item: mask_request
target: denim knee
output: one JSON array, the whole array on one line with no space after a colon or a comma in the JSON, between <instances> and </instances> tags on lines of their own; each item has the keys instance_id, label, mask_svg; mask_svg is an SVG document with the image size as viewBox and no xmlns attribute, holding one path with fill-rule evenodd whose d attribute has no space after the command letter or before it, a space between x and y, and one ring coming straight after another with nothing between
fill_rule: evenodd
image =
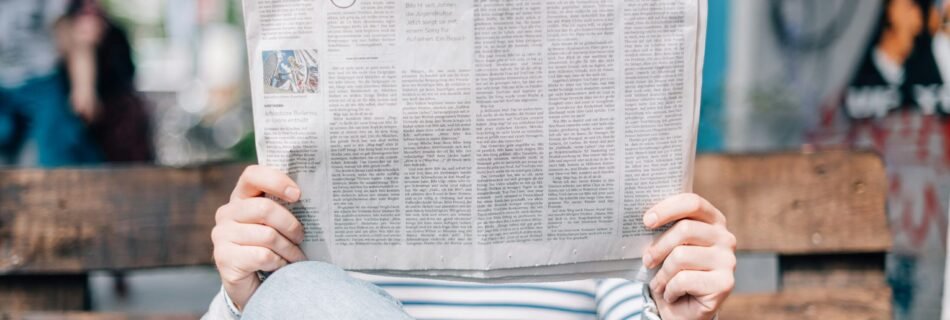
<instances>
[{"instance_id":1,"label":"denim knee","mask_svg":"<svg viewBox=\"0 0 950 320\"><path fill-rule=\"evenodd\" d=\"M296 281L298 277L306 277L313 280L330 281L341 281L350 277L342 269L334 265L328 263L317 261L304 261L290 264L279 269L267 277L267 281L281 282L290 281Z\"/></svg>"},{"instance_id":2,"label":"denim knee","mask_svg":"<svg viewBox=\"0 0 950 320\"><path fill-rule=\"evenodd\" d=\"M380 288L364 281L353 278L340 268L327 263L308 261L288 265L271 274L261 285L251 298L244 311L243 318L254 319L323 318L344 319L409 319L402 309L400 303Z\"/></svg>"}]
</instances>

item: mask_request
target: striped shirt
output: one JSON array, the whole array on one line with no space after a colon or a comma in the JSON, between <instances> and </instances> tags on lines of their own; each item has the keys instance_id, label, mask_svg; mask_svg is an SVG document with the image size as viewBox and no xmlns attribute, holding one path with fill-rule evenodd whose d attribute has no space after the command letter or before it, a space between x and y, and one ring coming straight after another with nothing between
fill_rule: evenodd
<instances>
[{"instance_id":1,"label":"striped shirt","mask_svg":"<svg viewBox=\"0 0 950 320\"><path fill-rule=\"evenodd\" d=\"M387 277L357 273L350 273L353 277L371 282L385 290L396 299L402 302L404 310L411 316L417 319L523 319L582 320L657 319L655 307L647 308L653 303L644 294L644 287L642 283L619 279L586 280L544 283L504 284L487 284L408 278ZM236 310L229 302L223 290L212 304L206 319L235 319ZM224 310L227 316L222 316L216 304L227 306Z\"/></svg>"}]
</instances>

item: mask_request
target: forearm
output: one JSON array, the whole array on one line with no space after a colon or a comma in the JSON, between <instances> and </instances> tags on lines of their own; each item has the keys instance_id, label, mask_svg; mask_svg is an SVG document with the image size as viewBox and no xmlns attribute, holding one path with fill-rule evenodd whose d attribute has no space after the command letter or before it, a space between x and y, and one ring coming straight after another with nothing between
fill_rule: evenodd
<instances>
[{"instance_id":1,"label":"forearm","mask_svg":"<svg viewBox=\"0 0 950 320\"><path fill-rule=\"evenodd\" d=\"M95 88L96 81L95 48L90 46L76 45L71 48L67 54L66 63L69 75L69 80L72 94L90 97L96 97L97 100Z\"/></svg>"}]
</instances>

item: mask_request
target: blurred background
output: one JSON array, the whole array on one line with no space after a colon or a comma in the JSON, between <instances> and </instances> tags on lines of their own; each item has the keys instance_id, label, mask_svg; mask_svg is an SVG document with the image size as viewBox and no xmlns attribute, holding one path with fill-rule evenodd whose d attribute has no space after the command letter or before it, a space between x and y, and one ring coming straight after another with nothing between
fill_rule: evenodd
<instances>
[{"instance_id":1,"label":"blurred background","mask_svg":"<svg viewBox=\"0 0 950 320\"><path fill-rule=\"evenodd\" d=\"M241 149L241 142L252 131L243 27L240 1L224 0L104 0L100 1L70 0L20 1L6 0L0 3L0 89L3 106L0 110L0 161L8 165L39 166L85 165L106 162L150 162L176 166L253 156ZM49 111L67 104L73 114Z\"/></svg>"},{"instance_id":2,"label":"blurred background","mask_svg":"<svg viewBox=\"0 0 950 320\"><path fill-rule=\"evenodd\" d=\"M950 88L943 88L944 79L950 79L950 0L710 0L699 145L700 152L759 152L837 148L872 149L884 156L890 182L888 213L896 245L886 264L897 319L936 319L940 315L946 253L950 186ZM52 167L124 162L152 162L162 165L179 166L227 160L255 161L241 6L240 0L0 0L0 165ZM92 276L93 305L97 310L202 312L219 286L216 274L210 267L168 271L143 271L121 277L103 273ZM178 297L161 296L167 290L182 292Z\"/></svg>"}]
</instances>

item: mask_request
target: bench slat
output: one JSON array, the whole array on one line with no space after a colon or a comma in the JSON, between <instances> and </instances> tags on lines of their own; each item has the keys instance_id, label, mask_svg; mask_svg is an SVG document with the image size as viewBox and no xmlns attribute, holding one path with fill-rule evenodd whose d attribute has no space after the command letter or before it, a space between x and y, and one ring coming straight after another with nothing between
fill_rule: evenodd
<instances>
[{"instance_id":1,"label":"bench slat","mask_svg":"<svg viewBox=\"0 0 950 320\"><path fill-rule=\"evenodd\" d=\"M104 269L144 268L212 264L210 235L215 209L226 201L244 165L230 164L184 169L148 167L44 170L0 170L0 274L70 272ZM884 212L886 185L883 166L875 154L840 151L810 154L708 155L698 157L695 190L708 198L727 214L731 230L737 235L740 250L776 252L782 254L853 252L883 252L889 250L891 242Z\"/></svg>"},{"instance_id":2,"label":"bench slat","mask_svg":"<svg viewBox=\"0 0 950 320\"><path fill-rule=\"evenodd\" d=\"M759 319L782 320L814 319L833 320L876 320L892 318L891 296L890 289L886 287L869 288L827 289L822 288L802 289L793 289L785 290L779 293L765 294L737 294L729 297L720 313L719 319L726 320Z\"/></svg>"},{"instance_id":3,"label":"bench slat","mask_svg":"<svg viewBox=\"0 0 950 320\"><path fill-rule=\"evenodd\" d=\"M211 260L210 230L214 223L214 211L226 201L244 165L216 165L207 167L184 169L147 167L43 170L0 170L0 274L74 272L96 269L119 269L210 264Z\"/></svg>"},{"instance_id":4,"label":"bench slat","mask_svg":"<svg viewBox=\"0 0 950 320\"><path fill-rule=\"evenodd\" d=\"M0 319L40 320L196 320L200 317L196 315L170 315L148 314L103 313L83 312L65 312L61 313L55 312L46 312L6 313L0 312Z\"/></svg>"},{"instance_id":5,"label":"bench slat","mask_svg":"<svg viewBox=\"0 0 950 320\"><path fill-rule=\"evenodd\" d=\"M4 311L17 311L38 310L57 311L80 310L86 307L86 295L88 291L88 278L83 274L72 274L70 275L34 275L12 276L0 276L0 315ZM0 319L11 319L1 317Z\"/></svg>"},{"instance_id":6,"label":"bench slat","mask_svg":"<svg viewBox=\"0 0 950 320\"><path fill-rule=\"evenodd\" d=\"M694 190L708 199L726 214L730 230L737 236L739 250L748 251L773 252L781 254L805 254L863 252L884 252L890 249L892 241L885 214L885 203L887 188L885 169L879 156L869 152L830 151L811 154L794 153L753 155L709 155L700 157L696 164Z\"/></svg>"},{"instance_id":7,"label":"bench slat","mask_svg":"<svg viewBox=\"0 0 950 320\"><path fill-rule=\"evenodd\" d=\"M827 255L793 256L786 256L780 257L779 268L781 272L781 284L784 289L797 288L845 288L884 287L888 285L885 274L885 253L875 253L871 254L849 254Z\"/></svg>"}]
</instances>

